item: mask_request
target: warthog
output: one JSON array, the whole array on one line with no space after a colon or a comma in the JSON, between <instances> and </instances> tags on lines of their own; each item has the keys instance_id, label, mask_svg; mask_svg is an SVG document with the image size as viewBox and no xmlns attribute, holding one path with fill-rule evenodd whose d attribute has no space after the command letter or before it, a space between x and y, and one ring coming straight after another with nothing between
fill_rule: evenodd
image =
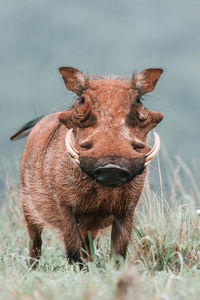
<instances>
[{"instance_id":1,"label":"warthog","mask_svg":"<svg viewBox=\"0 0 200 300\"><path fill-rule=\"evenodd\" d=\"M40 257L42 241L41 234L44 226L49 224L59 229L63 237L67 256L70 262L81 262L83 257L90 259L90 254L88 232L95 238L99 230L112 225L111 236L111 246L114 253L125 257L132 231L134 210L139 200L143 188L146 172L146 166L158 153L160 144L158 136L155 132L155 146L151 149L146 143L147 135L163 118L163 114L149 110L143 106L141 97L146 93L153 91L163 69L153 68L144 70L135 75L131 81L101 77L90 79L77 69L70 67L61 67L59 70L64 80L67 89L77 94L77 100L71 108L63 112L50 114L38 122L29 123L12 137L16 138L30 132L26 145L21 165L22 202L24 215L30 240L30 251L31 263ZM31 132L30 128L35 125Z\"/></svg>"}]
</instances>

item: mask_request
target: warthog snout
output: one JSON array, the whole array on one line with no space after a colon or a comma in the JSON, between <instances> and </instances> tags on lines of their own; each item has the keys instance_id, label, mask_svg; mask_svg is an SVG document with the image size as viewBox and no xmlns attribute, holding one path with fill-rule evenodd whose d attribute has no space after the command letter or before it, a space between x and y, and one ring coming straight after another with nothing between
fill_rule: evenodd
<instances>
[{"instance_id":1,"label":"warthog snout","mask_svg":"<svg viewBox=\"0 0 200 300\"><path fill-rule=\"evenodd\" d=\"M119 186L128 182L131 178L131 173L126 169L114 164L108 164L105 166L96 168L94 171L95 180L103 185L110 186Z\"/></svg>"},{"instance_id":2,"label":"warthog snout","mask_svg":"<svg viewBox=\"0 0 200 300\"><path fill-rule=\"evenodd\" d=\"M80 157L80 165L82 170L87 174L94 180L99 183L105 186L115 187L120 186L129 182L136 176L142 173L145 167L145 157L140 157L128 159L120 157L107 157L97 158L87 157L83 156L85 157Z\"/></svg>"}]
</instances>

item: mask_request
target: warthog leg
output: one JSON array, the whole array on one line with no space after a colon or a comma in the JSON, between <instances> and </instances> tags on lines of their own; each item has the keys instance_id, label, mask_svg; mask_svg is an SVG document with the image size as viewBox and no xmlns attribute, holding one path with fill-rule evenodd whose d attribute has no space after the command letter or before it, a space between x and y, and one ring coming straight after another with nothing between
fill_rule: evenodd
<instances>
[{"instance_id":1,"label":"warthog leg","mask_svg":"<svg viewBox=\"0 0 200 300\"><path fill-rule=\"evenodd\" d=\"M62 228L60 228L63 234L63 235L65 246L66 253L69 260L69 263L78 262L82 263L80 251L81 251L81 241L77 224L75 218L75 217L70 207L62 207L62 217L61 224Z\"/></svg>"},{"instance_id":2,"label":"warthog leg","mask_svg":"<svg viewBox=\"0 0 200 300\"><path fill-rule=\"evenodd\" d=\"M133 216L134 210L121 216L115 216L113 221L111 237L111 248L112 254L119 255L125 258L127 250L128 245L130 240L132 228L133 220Z\"/></svg>"},{"instance_id":3,"label":"warthog leg","mask_svg":"<svg viewBox=\"0 0 200 300\"><path fill-rule=\"evenodd\" d=\"M38 264L41 255L42 241L41 236L44 226L44 224L39 221L36 216L33 216L30 211L25 204L24 202L23 204L24 218L26 223L28 235L29 235L29 249L30 263L32 266L32 268L35 268Z\"/></svg>"},{"instance_id":4,"label":"warthog leg","mask_svg":"<svg viewBox=\"0 0 200 300\"><path fill-rule=\"evenodd\" d=\"M27 228L30 240L29 241L29 249L30 263L34 269L38 265L39 259L41 255L42 242L41 235L43 228L39 227L36 226L38 225L32 224L28 224L27 222Z\"/></svg>"}]
</instances>

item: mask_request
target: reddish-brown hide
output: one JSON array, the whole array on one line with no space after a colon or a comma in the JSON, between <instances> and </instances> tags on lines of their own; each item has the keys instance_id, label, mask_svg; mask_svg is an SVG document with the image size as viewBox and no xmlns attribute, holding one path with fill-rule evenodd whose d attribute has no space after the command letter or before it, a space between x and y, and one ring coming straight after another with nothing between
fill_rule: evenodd
<instances>
[{"instance_id":1,"label":"reddish-brown hide","mask_svg":"<svg viewBox=\"0 0 200 300\"><path fill-rule=\"evenodd\" d=\"M41 234L45 225L52 225L60 230L63 236L67 256L70 261L81 261L81 257L85 257L83 249L89 254L88 230L92 233L94 240L99 230L112 225L111 241L114 252L125 257L131 234L134 210L139 200L143 186L146 172L144 164L144 156L150 149L146 143L147 133L162 120L163 115L146 109L140 99L143 94L153 91L157 81L162 73L162 69L148 69L139 73L130 81L103 78L94 80L90 80L78 70L70 67L61 67L60 72L68 89L76 93L78 97L74 105L67 111L49 115L41 120L32 130L28 138L21 165L22 191L22 199L24 215L30 239L30 257L38 259L41 253ZM65 145L65 136L69 128L73 128L74 138L74 145L80 154L80 165L68 155Z\"/></svg>"}]
</instances>

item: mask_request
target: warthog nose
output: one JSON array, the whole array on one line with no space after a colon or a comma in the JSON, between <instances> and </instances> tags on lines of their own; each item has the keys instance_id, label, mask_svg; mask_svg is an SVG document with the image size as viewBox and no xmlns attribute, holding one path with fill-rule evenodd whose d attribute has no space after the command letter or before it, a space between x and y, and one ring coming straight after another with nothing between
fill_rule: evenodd
<instances>
[{"instance_id":1,"label":"warthog nose","mask_svg":"<svg viewBox=\"0 0 200 300\"><path fill-rule=\"evenodd\" d=\"M108 164L106 165L101 167L101 166L96 168L94 171L95 180L103 185L108 186L119 186L128 182L131 180L131 173L126 169L114 164Z\"/></svg>"}]
</instances>

